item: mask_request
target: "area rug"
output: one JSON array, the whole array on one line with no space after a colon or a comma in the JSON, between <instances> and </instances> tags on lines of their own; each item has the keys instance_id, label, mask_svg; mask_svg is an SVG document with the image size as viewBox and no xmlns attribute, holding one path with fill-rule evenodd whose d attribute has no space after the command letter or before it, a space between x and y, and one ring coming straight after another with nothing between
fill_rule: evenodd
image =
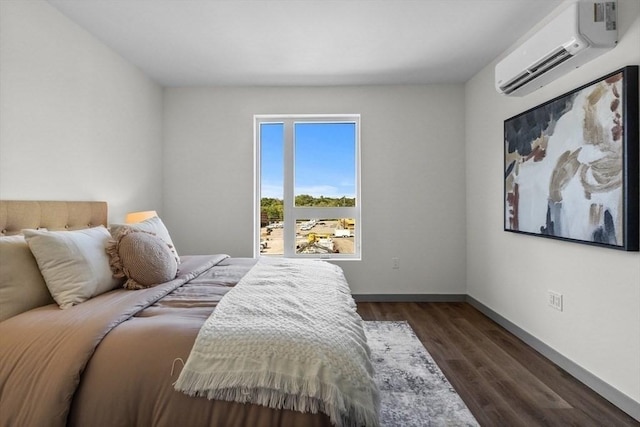
<instances>
[{"instance_id":1,"label":"area rug","mask_svg":"<svg viewBox=\"0 0 640 427\"><path fill-rule=\"evenodd\" d=\"M375 379L381 393L381 409L380 413L381 425L386 427L437 426L475 426L479 425L467 407L417 337L407 322L383 321L364 321L365 331L372 354L372 360L375 370Z\"/></svg>"}]
</instances>

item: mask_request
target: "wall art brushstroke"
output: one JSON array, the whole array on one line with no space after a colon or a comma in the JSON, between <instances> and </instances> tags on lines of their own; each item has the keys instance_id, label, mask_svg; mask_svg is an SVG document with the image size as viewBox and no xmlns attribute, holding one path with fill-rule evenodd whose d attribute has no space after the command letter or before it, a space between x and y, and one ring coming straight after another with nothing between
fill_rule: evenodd
<instances>
[{"instance_id":1,"label":"wall art brushstroke","mask_svg":"<svg viewBox=\"0 0 640 427\"><path fill-rule=\"evenodd\" d=\"M638 66L627 66L577 89L504 121L504 230L508 231L559 239L629 251L639 251L639 153Z\"/></svg>"}]
</instances>

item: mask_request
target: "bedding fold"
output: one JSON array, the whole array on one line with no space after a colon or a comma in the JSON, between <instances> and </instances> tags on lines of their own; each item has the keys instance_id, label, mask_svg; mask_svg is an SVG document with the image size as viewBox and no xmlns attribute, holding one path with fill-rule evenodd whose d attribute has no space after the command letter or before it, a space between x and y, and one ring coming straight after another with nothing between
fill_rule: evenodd
<instances>
[{"instance_id":1,"label":"bedding fold","mask_svg":"<svg viewBox=\"0 0 640 427\"><path fill-rule=\"evenodd\" d=\"M54 304L35 309L0 322L0 426L32 425L65 426L72 401L85 367L103 338L115 327L228 257L227 255L189 257L181 266L177 279L144 290L130 291L121 289L103 294L65 310L61 310Z\"/></svg>"}]
</instances>

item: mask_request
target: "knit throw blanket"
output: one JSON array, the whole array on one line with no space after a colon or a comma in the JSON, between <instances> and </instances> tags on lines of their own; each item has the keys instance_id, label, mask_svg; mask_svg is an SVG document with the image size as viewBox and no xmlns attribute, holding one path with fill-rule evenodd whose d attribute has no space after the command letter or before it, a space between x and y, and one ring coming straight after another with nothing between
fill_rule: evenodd
<instances>
[{"instance_id":1,"label":"knit throw blanket","mask_svg":"<svg viewBox=\"0 0 640 427\"><path fill-rule=\"evenodd\" d=\"M175 385L175 389L189 394L214 399L258 404L274 408L316 413L325 412L336 426L378 426L379 394L374 381L369 349L355 304L341 269L335 265L320 261L269 259L262 258L221 301L201 329L185 365Z\"/></svg>"}]
</instances>

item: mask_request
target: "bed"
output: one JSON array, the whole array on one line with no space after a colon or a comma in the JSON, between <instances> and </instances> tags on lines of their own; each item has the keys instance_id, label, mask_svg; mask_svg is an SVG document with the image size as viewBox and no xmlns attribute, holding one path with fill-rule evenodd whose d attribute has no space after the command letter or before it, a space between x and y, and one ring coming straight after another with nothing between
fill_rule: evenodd
<instances>
[{"instance_id":1,"label":"bed","mask_svg":"<svg viewBox=\"0 0 640 427\"><path fill-rule=\"evenodd\" d=\"M165 226L157 219L163 229L129 229L134 226L114 225L107 231L107 203L96 202L0 201L0 426L176 426L290 426L377 425L378 394L361 321L347 287L328 284L342 272L330 263L312 263L311 275L306 269L309 263L232 258L222 254L178 257ZM129 275L117 277L112 255L104 259L105 245L112 250L119 241L122 256L126 233L162 244L163 264L174 275L162 283L126 289L122 285L142 281ZM298 298L291 277L301 276L313 286L308 296ZM75 279L70 270L86 280L82 288L68 288ZM105 262L112 277L94 285L97 277L104 276ZM66 264L77 256L84 271ZM65 247L46 247L52 241ZM293 349L297 355L285 354Z\"/></svg>"}]
</instances>

